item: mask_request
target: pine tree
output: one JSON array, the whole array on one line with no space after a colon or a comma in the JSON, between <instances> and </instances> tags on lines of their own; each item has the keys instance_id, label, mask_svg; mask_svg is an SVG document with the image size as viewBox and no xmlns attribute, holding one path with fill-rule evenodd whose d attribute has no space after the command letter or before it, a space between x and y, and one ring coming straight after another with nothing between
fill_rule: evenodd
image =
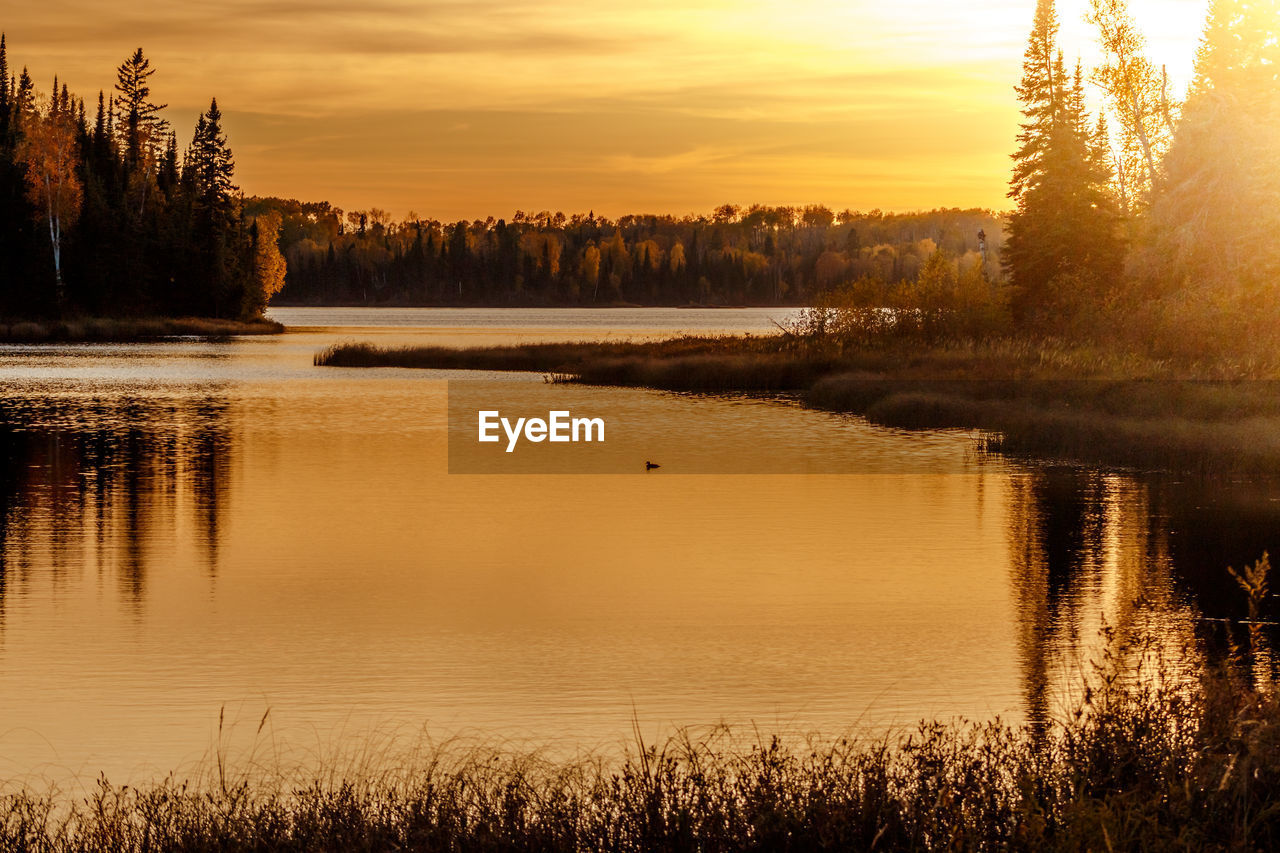
<instances>
[{"instance_id":1,"label":"pine tree","mask_svg":"<svg viewBox=\"0 0 1280 853\"><path fill-rule=\"evenodd\" d=\"M156 72L139 47L135 52L118 67L115 90L120 94L113 106L120 113L119 131L122 136L121 142L127 168L132 171L145 167L147 160L154 157L168 127L168 123L158 115L166 106L152 103L149 79Z\"/></svg>"},{"instance_id":2,"label":"pine tree","mask_svg":"<svg viewBox=\"0 0 1280 853\"><path fill-rule=\"evenodd\" d=\"M178 147L176 133L171 131L166 142L164 152L161 159L158 178L161 189L167 194L173 193L180 184Z\"/></svg>"},{"instance_id":3,"label":"pine tree","mask_svg":"<svg viewBox=\"0 0 1280 853\"><path fill-rule=\"evenodd\" d=\"M231 214L234 195L237 189L233 182L234 164L233 156L221 126L222 116L215 97L211 102L209 110L199 117L188 154L187 164L197 206L204 215L211 218L225 218Z\"/></svg>"},{"instance_id":4,"label":"pine tree","mask_svg":"<svg viewBox=\"0 0 1280 853\"><path fill-rule=\"evenodd\" d=\"M1089 308L1119 275L1122 256L1114 201L1107 186L1110 176L1106 157L1085 109L1082 71L1068 75L1061 51L1056 48L1058 25L1052 0L1039 0L1025 58L1023 78L1017 90L1024 114L1009 193L1017 205L1010 219L1003 260L1015 290L1014 311L1021 323L1049 327L1069 322Z\"/></svg>"},{"instance_id":5,"label":"pine tree","mask_svg":"<svg viewBox=\"0 0 1280 853\"><path fill-rule=\"evenodd\" d=\"M0 33L0 141L2 141L8 128L9 114L11 106L10 75L7 58L7 49L5 33Z\"/></svg>"},{"instance_id":6,"label":"pine tree","mask_svg":"<svg viewBox=\"0 0 1280 853\"><path fill-rule=\"evenodd\" d=\"M102 145L106 137L107 131L104 98L104 93L100 89L92 137L95 148Z\"/></svg>"},{"instance_id":7,"label":"pine tree","mask_svg":"<svg viewBox=\"0 0 1280 853\"><path fill-rule=\"evenodd\" d=\"M1023 107L1024 118L1018 138L1019 147L1014 156L1015 164L1009 197L1019 201L1026 191L1034 186L1038 177L1042 173L1051 135L1058 118L1060 81L1055 78L1054 54L1059 27L1053 0L1038 0L1033 26L1024 58L1022 81L1014 89Z\"/></svg>"},{"instance_id":8,"label":"pine tree","mask_svg":"<svg viewBox=\"0 0 1280 853\"><path fill-rule=\"evenodd\" d=\"M241 224L235 196L237 188L233 183L234 160L222 128L222 115L214 98L208 111L199 117L186 158L182 178L190 194L193 219L192 232L195 251L187 278L193 286L189 296L200 313L211 313L216 316L240 312L243 301L243 253L249 250L242 244Z\"/></svg>"},{"instance_id":9,"label":"pine tree","mask_svg":"<svg viewBox=\"0 0 1280 853\"><path fill-rule=\"evenodd\" d=\"M24 66L18 78L13 97L13 114L20 127L23 117L34 111L35 107L35 88L27 68Z\"/></svg>"},{"instance_id":10,"label":"pine tree","mask_svg":"<svg viewBox=\"0 0 1280 853\"><path fill-rule=\"evenodd\" d=\"M6 36L0 32L0 312L11 306L11 290L18 280L17 260L22 238L20 231L23 216L22 179L15 155L17 141L16 128L12 120L13 106L13 92L8 62Z\"/></svg>"}]
</instances>

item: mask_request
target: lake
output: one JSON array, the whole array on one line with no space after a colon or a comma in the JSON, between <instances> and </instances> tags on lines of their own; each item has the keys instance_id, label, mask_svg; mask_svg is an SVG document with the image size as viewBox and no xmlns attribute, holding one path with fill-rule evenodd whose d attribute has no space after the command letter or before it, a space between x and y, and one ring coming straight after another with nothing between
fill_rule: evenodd
<instances>
[{"instance_id":1,"label":"lake","mask_svg":"<svg viewBox=\"0 0 1280 853\"><path fill-rule=\"evenodd\" d=\"M981 453L975 436L960 431L901 432L798 406L794 401L672 394L632 389L573 388L580 401L670 413L672 448L693 446L689 423L738 424L720 453L765 456L782 447L794 457L791 473L682 475L677 464L649 474L450 474L446 420L449 371L317 369L312 354L336 341L467 344L661 335L680 331L769 333L787 310L295 309L274 309L289 334L226 341L0 347L0 779L148 779L201 766L217 748L254 762L343 762L419 740L459 739L557 751L620 749L638 728L649 741L684 727L732 726L829 737L912 725L919 718L1040 720L1056 714L1084 676L1104 625L1148 627L1183 667L1185 643L1212 630L1204 618L1241 614L1243 602L1225 571L1277 546L1280 490L1264 482L1193 483L1162 475L1005 459ZM495 377L534 393L557 393L534 377Z\"/></svg>"}]
</instances>

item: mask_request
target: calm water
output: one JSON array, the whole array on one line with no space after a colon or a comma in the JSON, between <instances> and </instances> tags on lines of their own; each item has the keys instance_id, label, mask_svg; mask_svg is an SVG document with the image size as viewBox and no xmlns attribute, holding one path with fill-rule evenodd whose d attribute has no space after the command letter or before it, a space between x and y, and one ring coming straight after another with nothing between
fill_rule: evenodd
<instances>
[{"instance_id":1,"label":"calm water","mask_svg":"<svg viewBox=\"0 0 1280 853\"><path fill-rule=\"evenodd\" d=\"M283 309L273 313L298 332L225 343L0 347L0 778L145 777L198 763L216 743L220 709L227 715L221 742L257 759L356 753L401 732L562 748L610 748L628 740L635 719L647 736L718 722L833 735L939 716L1041 718L1079 681L1101 625L1150 625L1174 647L1240 605L1223 570L1276 545L1277 502L1268 487L1226 483L1209 489L1164 478L984 458L966 433L901 433L789 404L616 389L574 389L585 398L670 409L672 425L718 421L743 425L720 452L750 454L783 444L820 471L834 459L864 457L881 463L855 475L746 475L472 476L447 474L446 372L315 369L312 353L336 341L465 343L654 334L679 330L766 331L785 311L526 311Z\"/></svg>"}]
</instances>

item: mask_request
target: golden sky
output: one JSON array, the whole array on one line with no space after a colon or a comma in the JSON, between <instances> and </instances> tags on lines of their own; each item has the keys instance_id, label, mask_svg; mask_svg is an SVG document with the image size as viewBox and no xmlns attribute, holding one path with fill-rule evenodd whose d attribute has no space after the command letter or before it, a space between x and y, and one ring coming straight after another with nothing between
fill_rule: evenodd
<instances>
[{"instance_id":1,"label":"golden sky","mask_svg":"<svg viewBox=\"0 0 1280 853\"><path fill-rule=\"evenodd\" d=\"M932 0L737 0L652 0L646 4L557 0L229 0L214 3L138 0L125 6L88 0L11 3L0 21L8 35L11 64L28 65L42 91L56 73L89 102L114 81L114 67L138 45L152 58L154 94L185 141L198 110L217 96L237 160L237 181L247 193L330 201L347 209L375 207L443 219L509 216L515 210L702 213L723 202L778 204L824 203L835 208L896 210L948 206L1002 207L1018 112L1013 93L1035 0L997 0L979 5ZM1207 0L1129 0L1149 40L1151 56L1185 84ZM1093 56L1090 31L1081 19L1088 0L1059 2L1067 56Z\"/></svg>"}]
</instances>

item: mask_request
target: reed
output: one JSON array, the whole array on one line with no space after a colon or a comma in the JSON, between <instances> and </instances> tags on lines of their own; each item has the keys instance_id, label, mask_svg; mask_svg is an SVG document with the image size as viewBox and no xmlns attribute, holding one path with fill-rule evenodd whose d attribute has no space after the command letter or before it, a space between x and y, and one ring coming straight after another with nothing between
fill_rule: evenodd
<instances>
[{"instance_id":1,"label":"reed","mask_svg":"<svg viewBox=\"0 0 1280 853\"><path fill-rule=\"evenodd\" d=\"M548 372L581 368L603 360L648 357L658 359L715 355L734 357L746 351L772 353L767 338L727 337L685 337L656 341L631 341L540 343L468 348L464 349L436 346L379 347L363 342L336 344L316 354L313 362L319 366L350 367L398 367L527 371Z\"/></svg>"},{"instance_id":2,"label":"reed","mask_svg":"<svg viewBox=\"0 0 1280 853\"><path fill-rule=\"evenodd\" d=\"M1000 723L925 723L900 734L830 741L739 738L723 728L698 738L688 732L655 746L638 737L626 756L557 762L529 753L441 748L408 765L396 762L351 776L329 772L295 781L231 773L221 764L205 785L171 780L143 788L100 783L89 795L70 804L54 795L20 790L0 797L0 849L8 851L250 851L444 850L463 851L1026 850L1274 850L1280 838L1280 701L1269 687L1259 687L1242 658L1192 677L1165 663L1155 639L1109 630L1107 648L1077 706L1057 720L1026 727Z\"/></svg>"},{"instance_id":3,"label":"reed","mask_svg":"<svg viewBox=\"0 0 1280 853\"><path fill-rule=\"evenodd\" d=\"M1009 454L1063 458L1092 463L1210 473L1280 471L1280 386L1273 382L1234 383L1163 381L963 381L884 380L859 374L824 377L806 392L806 401L814 407L861 414L873 423L899 428L958 428L983 431L985 448Z\"/></svg>"}]
</instances>

